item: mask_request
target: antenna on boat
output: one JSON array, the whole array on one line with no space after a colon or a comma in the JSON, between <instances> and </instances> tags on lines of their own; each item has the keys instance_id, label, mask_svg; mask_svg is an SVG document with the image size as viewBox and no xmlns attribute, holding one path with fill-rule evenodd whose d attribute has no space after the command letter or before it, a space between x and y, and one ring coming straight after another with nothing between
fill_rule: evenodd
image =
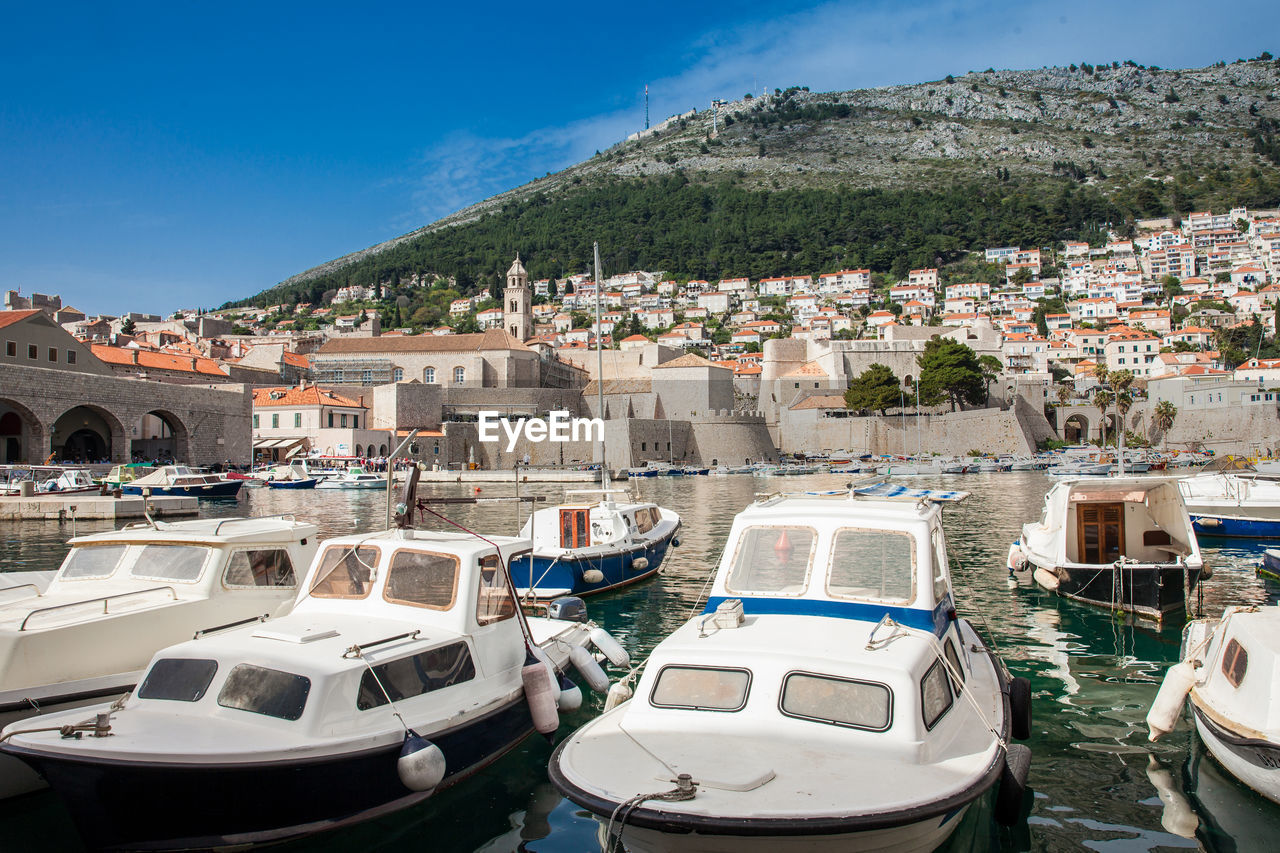
<instances>
[{"instance_id":1,"label":"antenna on boat","mask_svg":"<svg viewBox=\"0 0 1280 853\"><path fill-rule=\"evenodd\" d=\"M602 424L600 446L601 480L601 488L608 490L608 472L606 456L606 447L603 434L605 417L604 406L603 381L602 328L600 295L601 297L601 263L598 242L593 245L596 288L595 293L596 336L597 366L598 413Z\"/></svg>"}]
</instances>

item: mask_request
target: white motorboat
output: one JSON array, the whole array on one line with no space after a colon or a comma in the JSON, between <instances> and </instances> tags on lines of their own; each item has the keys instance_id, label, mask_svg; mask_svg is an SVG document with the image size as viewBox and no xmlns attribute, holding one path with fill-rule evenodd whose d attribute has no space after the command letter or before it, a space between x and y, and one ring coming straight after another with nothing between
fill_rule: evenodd
<instances>
[{"instance_id":1,"label":"white motorboat","mask_svg":"<svg viewBox=\"0 0 1280 853\"><path fill-rule=\"evenodd\" d=\"M570 494L597 495L599 500L585 499L536 510L525 523L519 535L532 541L532 551L514 558L510 565L512 578L520 597L546 599L569 595L579 596L615 589L652 577L658 572L668 548L677 544L681 518L674 511L646 502L616 501L611 498L616 490L572 490Z\"/></svg>"},{"instance_id":2,"label":"white motorboat","mask_svg":"<svg viewBox=\"0 0 1280 853\"><path fill-rule=\"evenodd\" d=\"M1280 538L1280 478L1256 471L1253 465L1241 457L1228 456L1219 458L1193 476L1186 477L1179 481L1179 486L1197 532L1201 535L1252 538Z\"/></svg>"},{"instance_id":3,"label":"white motorboat","mask_svg":"<svg viewBox=\"0 0 1280 853\"><path fill-rule=\"evenodd\" d=\"M387 489L387 479L385 475L370 473L359 467L353 467L348 469L339 476L326 478L320 481L314 486L318 489Z\"/></svg>"},{"instance_id":4,"label":"white motorboat","mask_svg":"<svg viewBox=\"0 0 1280 853\"><path fill-rule=\"evenodd\" d=\"M1190 702L1197 733L1211 755L1237 779L1275 803L1280 803L1280 724L1275 713L1274 694L1279 685L1276 663L1280 663L1280 606L1227 607L1220 619L1196 619L1184 627L1181 662L1169 668L1147 718L1152 741L1171 731L1181 717L1184 698Z\"/></svg>"},{"instance_id":5,"label":"white motorboat","mask_svg":"<svg viewBox=\"0 0 1280 853\"><path fill-rule=\"evenodd\" d=\"M1021 537L1010 547L1007 565L1011 573L1029 571L1041 587L1076 600L1160 621L1167 612L1184 608L1186 596L1201 578L1211 574L1203 562L1194 530L1174 480L1143 477L1139 478L1075 479L1058 481L1047 493L1041 520L1023 525Z\"/></svg>"},{"instance_id":6,"label":"white motorboat","mask_svg":"<svg viewBox=\"0 0 1280 853\"><path fill-rule=\"evenodd\" d=\"M183 496L202 498L235 498L244 482L205 472L184 465L166 465L138 478L121 484L122 493L134 495Z\"/></svg>"},{"instance_id":7,"label":"white motorboat","mask_svg":"<svg viewBox=\"0 0 1280 853\"><path fill-rule=\"evenodd\" d=\"M706 609L659 644L645 664L634 695L578 730L557 748L550 761L551 782L568 798L597 816L607 848L634 851L933 850L947 840L974 801L999 784L998 812L1005 821L1017 816L1030 757L1026 747L1008 742L1029 735L1029 688L1025 679L1012 679L966 620L955 614L938 498L964 496L885 485L827 496L771 496L743 511L734 520Z\"/></svg>"},{"instance_id":8,"label":"white motorboat","mask_svg":"<svg viewBox=\"0 0 1280 853\"><path fill-rule=\"evenodd\" d=\"M621 646L588 621L580 599L565 599L550 608L572 618L526 618L517 605L505 562L530 544L518 538L403 528L327 540L308 571L296 605L286 617L200 637L157 652L134 694L115 704L52 716L39 727L9 726L1 748L39 771L62 798L88 846L134 849L222 848L283 841L382 815L424 800L491 763L534 731L554 734L560 708L581 705L581 692L557 672L569 665L609 684L588 646L592 642L620 666L627 662ZM57 726L72 726L88 736L64 738Z\"/></svg>"},{"instance_id":9,"label":"white motorboat","mask_svg":"<svg viewBox=\"0 0 1280 853\"><path fill-rule=\"evenodd\" d=\"M132 525L125 528L71 539L70 550L52 581L6 573L0 582L14 585L0 591L0 721L44 724L29 718L118 696L132 688L154 653L203 629L288 612L297 591L297 578L315 555L317 527L288 517L215 519ZM7 757L0 758L0 798L40 788L40 780L21 763Z\"/></svg>"},{"instance_id":10,"label":"white motorboat","mask_svg":"<svg viewBox=\"0 0 1280 853\"><path fill-rule=\"evenodd\" d=\"M38 495L99 492L101 488L87 469L58 466L0 466L0 495L7 496L20 495L22 482L31 482L34 493Z\"/></svg>"}]
</instances>

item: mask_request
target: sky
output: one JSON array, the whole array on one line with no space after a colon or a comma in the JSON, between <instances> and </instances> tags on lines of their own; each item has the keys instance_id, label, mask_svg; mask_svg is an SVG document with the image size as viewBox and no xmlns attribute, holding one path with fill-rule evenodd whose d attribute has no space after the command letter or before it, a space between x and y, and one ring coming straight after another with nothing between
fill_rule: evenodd
<instances>
[{"instance_id":1,"label":"sky","mask_svg":"<svg viewBox=\"0 0 1280 853\"><path fill-rule=\"evenodd\" d=\"M5 45L0 51L0 290L49 293L90 314L206 307L248 296L317 264L413 230L472 203L581 161L643 128L646 83L652 123L711 101L795 85L826 91L926 81L975 70L1131 60L1172 69L1280 52L1280 2L1239 0L1217 15L1202 3L1005 0L678 2L655 0L640 4L423 3L348 4L271 2L7 4Z\"/></svg>"}]
</instances>

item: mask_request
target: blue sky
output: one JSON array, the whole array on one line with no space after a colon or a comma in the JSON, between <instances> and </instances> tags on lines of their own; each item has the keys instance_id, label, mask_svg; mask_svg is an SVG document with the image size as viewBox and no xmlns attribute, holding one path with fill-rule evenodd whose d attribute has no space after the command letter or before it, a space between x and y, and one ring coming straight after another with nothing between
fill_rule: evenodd
<instances>
[{"instance_id":1,"label":"blue sky","mask_svg":"<svg viewBox=\"0 0 1280 853\"><path fill-rule=\"evenodd\" d=\"M923 81L966 71L1131 59L1164 67L1190 67L1280 50L1280 3L1239 0L1218 11L1193 2L861 2L651 2L643 4L406 3L367 8L335 3L103 4L13 5L4 12L8 37L0 54L0 288L63 294L64 301L90 313L209 306L251 294L310 266L404 233L476 201L574 163L643 127L643 88L649 83L653 121L721 98L796 84L820 91Z\"/></svg>"}]
</instances>

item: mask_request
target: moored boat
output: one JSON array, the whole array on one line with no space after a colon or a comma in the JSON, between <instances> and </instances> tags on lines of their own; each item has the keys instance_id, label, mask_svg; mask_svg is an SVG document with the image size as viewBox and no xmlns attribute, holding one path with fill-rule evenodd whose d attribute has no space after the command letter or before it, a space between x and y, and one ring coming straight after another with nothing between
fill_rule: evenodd
<instances>
[{"instance_id":1,"label":"moored boat","mask_svg":"<svg viewBox=\"0 0 1280 853\"><path fill-rule=\"evenodd\" d=\"M1193 476L1180 479L1179 487L1198 534L1211 536L1254 538L1280 538L1280 479L1257 471L1251 463L1241 457L1227 456L1216 459Z\"/></svg>"},{"instance_id":2,"label":"moored boat","mask_svg":"<svg viewBox=\"0 0 1280 853\"><path fill-rule=\"evenodd\" d=\"M1073 479L1056 482L1046 496L1041 520L1023 525L1021 537L1011 545L1007 565L1011 572L1029 571L1039 585L1058 594L1090 604L1158 620L1167 613L1185 607L1186 597L1203 576L1208 576L1187 511L1174 480L1143 478Z\"/></svg>"},{"instance_id":3,"label":"moored boat","mask_svg":"<svg viewBox=\"0 0 1280 853\"><path fill-rule=\"evenodd\" d=\"M323 489L387 489L387 476L366 472L362 467L353 467L348 469L339 476L326 478L316 484L314 488Z\"/></svg>"},{"instance_id":4,"label":"moored boat","mask_svg":"<svg viewBox=\"0 0 1280 853\"><path fill-rule=\"evenodd\" d=\"M742 511L734 521L706 609L659 644L645 664L634 695L578 730L557 748L550 761L551 782L569 799L595 815L608 848L634 851L933 850L946 841L975 801L999 786L997 811L1006 822L1017 817L1030 753L1009 739L1029 735L1029 683L1013 678L954 608L938 504L923 491L892 487L868 497L773 496Z\"/></svg>"},{"instance_id":5,"label":"moored boat","mask_svg":"<svg viewBox=\"0 0 1280 853\"><path fill-rule=\"evenodd\" d=\"M182 465L168 465L121 485L122 493L134 495L181 496L204 498L231 498L236 496L243 485L243 481L227 479L219 475L207 473Z\"/></svg>"}]
</instances>

